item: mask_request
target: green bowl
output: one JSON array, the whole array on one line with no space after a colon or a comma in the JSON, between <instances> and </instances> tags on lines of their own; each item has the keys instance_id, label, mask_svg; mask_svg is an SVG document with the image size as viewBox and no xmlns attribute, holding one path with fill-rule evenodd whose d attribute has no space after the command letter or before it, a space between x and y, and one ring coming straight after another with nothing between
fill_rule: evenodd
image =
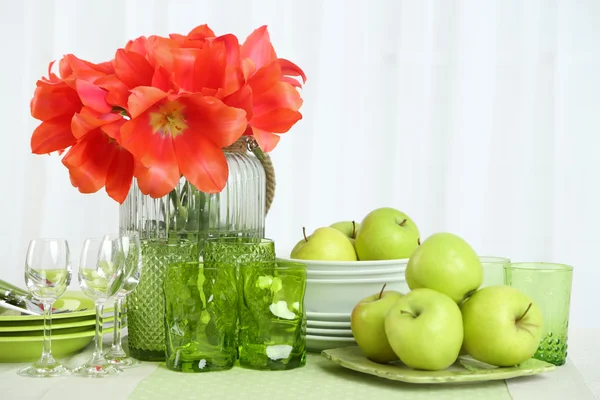
<instances>
[{"instance_id":1,"label":"green bowl","mask_svg":"<svg viewBox=\"0 0 600 400\"><path fill-rule=\"evenodd\" d=\"M0 363L32 362L38 360L41 356L43 344L43 336L35 335L37 336L0 337ZM94 328L81 332L65 334L52 334L52 353L56 359L64 358L82 350L94 339L95 333ZM103 330L103 334L107 334L112 333L113 329L111 327Z\"/></svg>"}]
</instances>

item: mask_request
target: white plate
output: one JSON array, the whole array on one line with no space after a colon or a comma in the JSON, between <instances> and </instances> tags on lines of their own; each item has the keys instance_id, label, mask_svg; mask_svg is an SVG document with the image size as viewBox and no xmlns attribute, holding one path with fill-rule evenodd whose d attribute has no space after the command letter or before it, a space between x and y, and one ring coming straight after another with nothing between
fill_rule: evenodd
<instances>
[{"instance_id":1,"label":"white plate","mask_svg":"<svg viewBox=\"0 0 600 400\"><path fill-rule=\"evenodd\" d=\"M306 314L308 320L311 320L327 322L339 322L350 323L351 313L327 313L313 312L307 311Z\"/></svg>"},{"instance_id":2,"label":"white plate","mask_svg":"<svg viewBox=\"0 0 600 400\"><path fill-rule=\"evenodd\" d=\"M319 270L324 271L350 271L375 269L393 271L391 270L405 269L409 259L383 260L357 261L335 261L313 260L294 259L289 257L284 257L278 256L280 259L293 262L305 263L307 271ZM277 254L290 254L290 251L277 251Z\"/></svg>"},{"instance_id":3,"label":"white plate","mask_svg":"<svg viewBox=\"0 0 600 400\"><path fill-rule=\"evenodd\" d=\"M352 329L326 329L306 327L306 331L307 335L323 336L342 337L353 337Z\"/></svg>"},{"instance_id":4,"label":"white plate","mask_svg":"<svg viewBox=\"0 0 600 400\"><path fill-rule=\"evenodd\" d=\"M333 337L321 336L306 335L306 346L308 351L315 352L321 352L322 350L338 348L343 347L356 345L354 338Z\"/></svg>"},{"instance_id":5,"label":"white plate","mask_svg":"<svg viewBox=\"0 0 600 400\"><path fill-rule=\"evenodd\" d=\"M347 322L342 322L324 321L307 319L307 327L322 329L328 329L326 328L335 329L350 329L351 325L349 321Z\"/></svg>"}]
</instances>

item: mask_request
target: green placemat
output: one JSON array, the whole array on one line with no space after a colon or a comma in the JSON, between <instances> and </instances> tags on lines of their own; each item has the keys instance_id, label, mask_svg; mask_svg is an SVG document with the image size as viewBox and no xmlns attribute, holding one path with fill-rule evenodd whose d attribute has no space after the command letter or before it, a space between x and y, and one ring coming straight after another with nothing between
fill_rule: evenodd
<instances>
[{"instance_id":1,"label":"green placemat","mask_svg":"<svg viewBox=\"0 0 600 400\"><path fill-rule=\"evenodd\" d=\"M327 399L362 400L372 398L386 399L395 398L406 400L455 400L511 400L505 381L486 382L473 384L417 385L391 381L346 369L327 360L321 355L309 354L306 367L288 371L254 371L235 367L229 371L189 374L170 371L162 364L148 377L139 383L128 399L139 400L147 400L159 398L228 400L249 399L274 399L278 398L288 400L303 399Z\"/></svg>"}]
</instances>

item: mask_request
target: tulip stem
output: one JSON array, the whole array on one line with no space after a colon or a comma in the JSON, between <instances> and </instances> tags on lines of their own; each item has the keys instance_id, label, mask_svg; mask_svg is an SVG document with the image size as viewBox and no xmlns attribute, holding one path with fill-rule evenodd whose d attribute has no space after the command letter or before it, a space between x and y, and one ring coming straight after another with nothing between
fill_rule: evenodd
<instances>
[{"instance_id":1,"label":"tulip stem","mask_svg":"<svg viewBox=\"0 0 600 400\"><path fill-rule=\"evenodd\" d=\"M523 319L529 311L531 308L533 303L531 302L530 302L527 308L521 316L517 318L515 322L517 323Z\"/></svg>"}]
</instances>

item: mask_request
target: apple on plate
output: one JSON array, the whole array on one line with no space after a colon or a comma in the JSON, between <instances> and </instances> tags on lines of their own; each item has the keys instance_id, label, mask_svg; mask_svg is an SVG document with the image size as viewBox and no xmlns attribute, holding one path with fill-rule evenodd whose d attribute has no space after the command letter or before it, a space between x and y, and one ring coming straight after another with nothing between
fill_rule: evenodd
<instances>
[{"instance_id":1,"label":"apple on plate","mask_svg":"<svg viewBox=\"0 0 600 400\"><path fill-rule=\"evenodd\" d=\"M531 358L538 348L542 333L543 325L542 314L537 304L530 298L519 290L509 286L490 286L479 290L461 305L464 330L464 347L470 356L484 363L502 367L515 366Z\"/></svg>"},{"instance_id":2,"label":"apple on plate","mask_svg":"<svg viewBox=\"0 0 600 400\"><path fill-rule=\"evenodd\" d=\"M387 207L372 210L362 221L356 237L355 245L358 259L363 260L388 260L408 258L420 244L420 233L415 223L404 213L398 210Z\"/></svg>"},{"instance_id":3,"label":"apple on plate","mask_svg":"<svg viewBox=\"0 0 600 400\"><path fill-rule=\"evenodd\" d=\"M455 302L459 303L476 291L483 282L483 269L480 259L474 250L465 240L454 234L442 232L431 235L418 247L411 256L405 271L406 280L410 289L429 288L445 294L452 298Z\"/></svg>"},{"instance_id":4,"label":"apple on plate","mask_svg":"<svg viewBox=\"0 0 600 400\"><path fill-rule=\"evenodd\" d=\"M357 261L356 253L353 245L348 238L338 230L330 227L323 227L315 230L310 236L306 236L306 231L303 227L303 233L304 237L294 248L291 253L290 257L294 259L314 260L345 261Z\"/></svg>"},{"instance_id":5,"label":"apple on plate","mask_svg":"<svg viewBox=\"0 0 600 400\"><path fill-rule=\"evenodd\" d=\"M360 224L353 221L341 221L330 225L330 227L338 230L349 238L352 243L354 244L359 227L360 229Z\"/></svg>"},{"instance_id":6,"label":"apple on plate","mask_svg":"<svg viewBox=\"0 0 600 400\"><path fill-rule=\"evenodd\" d=\"M458 357L463 340L463 323L460 309L454 300L446 295L427 288L422 288L413 290L395 302L386 316L384 325L388 341L394 352L405 365L414 369L435 371L445 369L454 363Z\"/></svg>"},{"instance_id":7,"label":"apple on plate","mask_svg":"<svg viewBox=\"0 0 600 400\"><path fill-rule=\"evenodd\" d=\"M395 302L404 295L396 291L384 291L386 285L383 285L381 292L370 296L359 301L351 313L351 329L358 346L366 357L375 362L383 363L399 360L388 342L384 325L385 318L387 313Z\"/></svg>"}]
</instances>

